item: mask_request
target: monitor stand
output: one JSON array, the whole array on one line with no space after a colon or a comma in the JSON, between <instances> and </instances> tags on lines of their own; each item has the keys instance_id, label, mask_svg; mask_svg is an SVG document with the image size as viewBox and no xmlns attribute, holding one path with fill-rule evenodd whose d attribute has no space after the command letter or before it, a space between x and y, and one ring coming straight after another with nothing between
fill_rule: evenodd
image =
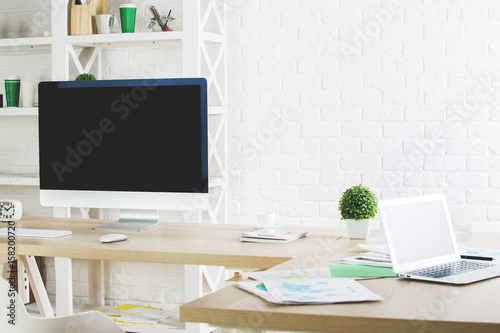
<instances>
[{"instance_id":1,"label":"monitor stand","mask_svg":"<svg viewBox=\"0 0 500 333\"><path fill-rule=\"evenodd\" d=\"M98 230L114 230L137 231L143 231L153 227L157 225L159 220L159 215L158 210L151 210L129 209L122 209L120 213L120 217L118 221L113 223L106 224L92 228Z\"/></svg>"}]
</instances>

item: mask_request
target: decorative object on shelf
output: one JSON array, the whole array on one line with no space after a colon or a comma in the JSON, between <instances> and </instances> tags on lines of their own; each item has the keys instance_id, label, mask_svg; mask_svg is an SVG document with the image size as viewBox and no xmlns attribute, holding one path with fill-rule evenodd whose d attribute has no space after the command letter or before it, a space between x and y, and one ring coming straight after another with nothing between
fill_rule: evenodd
<instances>
[{"instance_id":1,"label":"decorative object on shelf","mask_svg":"<svg viewBox=\"0 0 500 333\"><path fill-rule=\"evenodd\" d=\"M159 25L157 20L156 17L152 17L151 20L150 24L148 25L148 29L152 29L153 32L159 32L163 31ZM162 15L161 18L162 21L167 28L168 30L166 31L173 31L173 29L167 26L167 23L172 21L176 19L173 17L166 18L168 17L164 15Z\"/></svg>"},{"instance_id":2,"label":"decorative object on shelf","mask_svg":"<svg viewBox=\"0 0 500 333\"><path fill-rule=\"evenodd\" d=\"M19 77L17 76L10 76L12 77L7 77L5 80L5 87L6 101L7 107L19 107L19 101L20 89L21 81Z\"/></svg>"},{"instance_id":3,"label":"decorative object on shelf","mask_svg":"<svg viewBox=\"0 0 500 333\"><path fill-rule=\"evenodd\" d=\"M75 81L85 81L96 80L95 76L93 74L89 73L82 73L76 76Z\"/></svg>"},{"instance_id":4,"label":"decorative object on shelf","mask_svg":"<svg viewBox=\"0 0 500 333\"><path fill-rule=\"evenodd\" d=\"M160 16L160 15L155 7L156 6L150 6L148 7L154 17L151 20L151 22L148 27L149 28L156 32L159 31L171 31L173 30L168 27L168 22L175 19L171 16L171 14L172 10L170 10L167 16Z\"/></svg>"},{"instance_id":5,"label":"decorative object on shelf","mask_svg":"<svg viewBox=\"0 0 500 333\"><path fill-rule=\"evenodd\" d=\"M22 205L20 201L19 200L7 199L1 199L0 202L0 220L4 222L12 222L10 221L17 222L22 216Z\"/></svg>"},{"instance_id":6,"label":"decorative object on shelf","mask_svg":"<svg viewBox=\"0 0 500 333\"><path fill-rule=\"evenodd\" d=\"M346 224L349 236L352 239L365 239L368 237L370 225L370 221L374 218L378 210L377 208L378 200L374 193L367 187L360 184L348 189L343 193L340 200L338 209L341 214L341 219L346 220Z\"/></svg>"},{"instance_id":7,"label":"decorative object on shelf","mask_svg":"<svg viewBox=\"0 0 500 333\"><path fill-rule=\"evenodd\" d=\"M34 107L35 103L35 98L37 90L37 82L29 81L23 81L21 85L21 106L24 107L29 108Z\"/></svg>"},{"instance_id":8,"label":"decorative object on shelf","mask_svg":"<svg viewBox=\"0 0 500 333\"><path fill-rule=\"evenodd\" d=\"M122 33L133 33L135 30L135 22L136 16L137 6L133 4L122 4L119 9L120 11L120 19L121 23Z\"/></svg>"},{"instance_id":9,"label":"decorative object on shelf","mask_svg":"<svg viewBox=\"0 0 500 333\"><path fill-rule=\"evenodd\" d=\"M94 0L90 1L86 0L74 0L71 5L70 20L70 35L84 35L97 34L97 24L95 20L95 16L99 14L108 14L108 0Z\"/></svg>"},{"instance_id":10,"label":"decorative object on shelf","mask_svg":"<svg viewBox=\"0 0 500 333\"><path fill-rule=\"evenodd\" d=\"M92 24L90 10L90 4L82 4L81 1L78 1L71 6L71 19L70 17L71 22L70 31L71 35L85 35L92 34Z\"/></svg>"},{"instance_id":11,"label":"decorative object on shelf","mask_svg":"<svg viewBox=\"0 0 500 333\"><path fill-rule=\"evenodd\" d=\"M108 14L99 14L95 16L95 18L97 26L97 30L98 34L108 34L112 33L112 29L114 25L115 21L114 15Z\"/></svg>"}]
</instances>

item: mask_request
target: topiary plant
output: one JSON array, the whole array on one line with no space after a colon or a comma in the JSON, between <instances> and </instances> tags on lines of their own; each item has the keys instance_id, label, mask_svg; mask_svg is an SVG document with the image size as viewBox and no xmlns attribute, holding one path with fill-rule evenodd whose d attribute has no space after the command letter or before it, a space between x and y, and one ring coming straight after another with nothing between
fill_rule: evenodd
<instances>
[{"instance_id":1,"label":"topiary plant","mask_svg":"<svg viewBox=\"0 0 500 333\"><path fill-rule=\"evenodd\" d=\"M80 73L75 79L75 81L83 81L92 80L96 80L96 78L93 74L87 73Z\"/></svg>"},{"instance_id":2,"label":"topiary plant","mask_svg":"<svg viewBox=\"0 0 500 333\"><path fill-rule=\"evenodd\" d=\"M348 189L343 193L339 202L339 207L338 209L341 214L341 220L351 219L354 220L373 219L378 211L377 206L378 200L373 192L367 187L360 184Z\"/></svg>"}]
</instances>

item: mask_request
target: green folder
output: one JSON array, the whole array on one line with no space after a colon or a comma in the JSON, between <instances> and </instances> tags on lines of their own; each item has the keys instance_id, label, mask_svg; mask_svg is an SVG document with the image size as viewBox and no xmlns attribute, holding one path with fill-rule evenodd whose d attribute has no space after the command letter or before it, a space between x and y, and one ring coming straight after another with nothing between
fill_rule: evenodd
<instances>
[{"instance_id":1,"label":"green folder","mask_svg":"<svg viewBox=\"0 0 500 333\"><path fill-rule=\"evenodd\" d=\"M396 277L392 268L390 267L384 267L364 265L338 264L330 265L331 277L350 277L354 278L385 277Z\"/></svg>"}]
</instances>

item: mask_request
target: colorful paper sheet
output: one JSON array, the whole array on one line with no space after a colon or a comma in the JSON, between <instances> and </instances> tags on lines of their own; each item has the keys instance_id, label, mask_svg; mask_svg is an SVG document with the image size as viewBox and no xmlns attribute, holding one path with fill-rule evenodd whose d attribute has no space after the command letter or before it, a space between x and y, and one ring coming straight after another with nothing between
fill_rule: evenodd
<instances>
[{"instance_id":1,"label":"colorful paper sheet","mask_svg":"<svg viewBox=\"0 0 500 333\"><path fill-rule=\"evenodd\" d=\"M381 300L383 298L372 292L357 282L353 279L341 278L302 278L280 279L268 279L261 282L257 281L238 282L237 286L245 290L255 294L271 302L279 304L325 304L347 302L356 302Z\"/></svg>"}]
</instances>

